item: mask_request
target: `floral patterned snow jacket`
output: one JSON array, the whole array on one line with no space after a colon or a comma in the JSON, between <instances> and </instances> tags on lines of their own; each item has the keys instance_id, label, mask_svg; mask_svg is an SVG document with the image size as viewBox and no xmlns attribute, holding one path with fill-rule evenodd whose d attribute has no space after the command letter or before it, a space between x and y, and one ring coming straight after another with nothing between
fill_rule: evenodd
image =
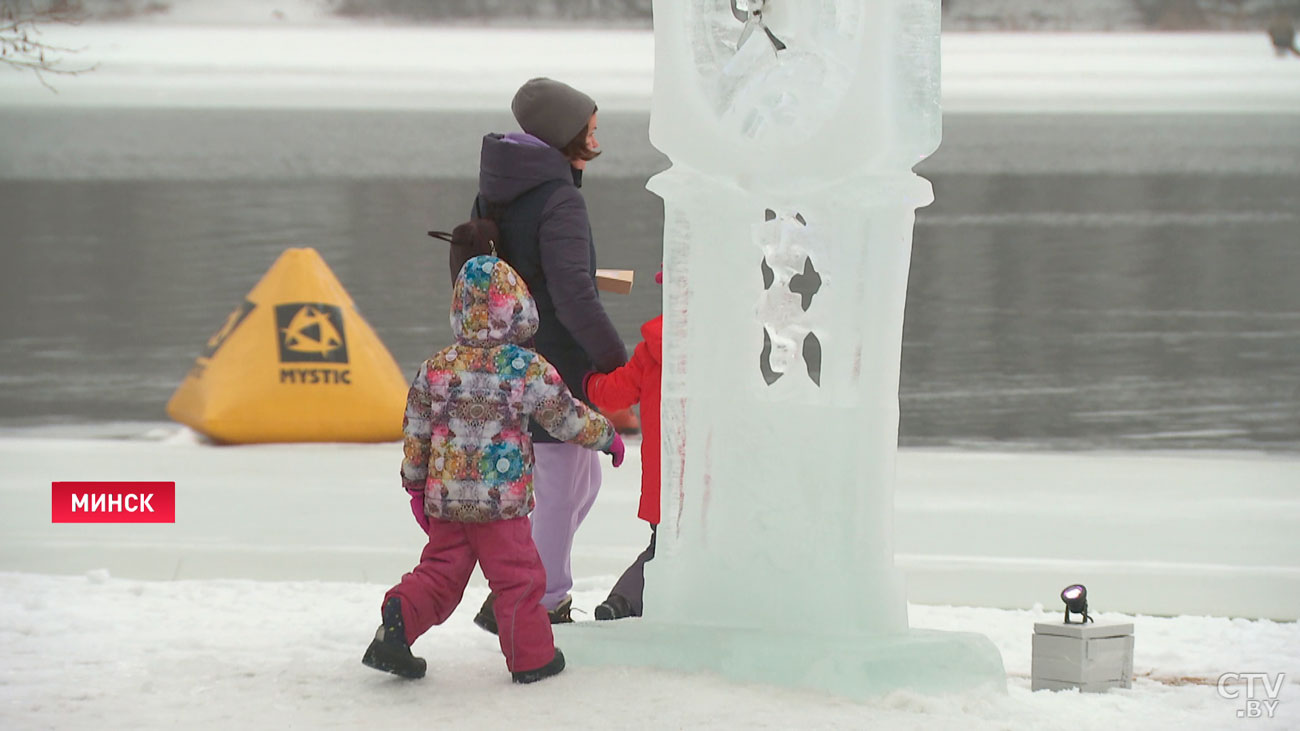
<instances>
[{"instance_id":1,"label":"floral patterned snow jacket","mask_svg":"<svg viewBox=\"0 0 1300 731\"><path fill-rule=\"evenodd\" d=\"M594 449L607 449L616 434L608 420L573 397L554 367L537 353L521 346L537 331L538 313L523 279L505 262L493 256L479 256L467 261L454 283L450 323L458 341L423 363L410 388L404 420L404 457L401 470L403 486L413 494L423 490L426 515L441 520L476 523L527 516L534 507L533 476L534 453L528 429L530 415L556 438Z\"/></svg>"}]
</instances>

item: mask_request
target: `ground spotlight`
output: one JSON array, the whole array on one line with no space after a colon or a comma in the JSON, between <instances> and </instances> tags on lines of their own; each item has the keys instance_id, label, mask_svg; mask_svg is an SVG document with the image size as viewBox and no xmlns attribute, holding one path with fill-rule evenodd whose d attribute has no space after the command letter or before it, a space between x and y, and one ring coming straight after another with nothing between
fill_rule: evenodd
<instances>
[{"instance_id":1,"label":"ground spotlight","mask_svg":"<svg viewBox=\"0 0 1300 731\"><path fill-rule=\"evenodd\" d=\"M1087 605L1087 588L1080 584L1075 584L1067 587L1061 592L1061 598L1066 606L1064 624L1071 624L1070 617L1071 613L1082 615L1081 623L1093 621L1088 614Z\"/></svg>"}]
</instances>

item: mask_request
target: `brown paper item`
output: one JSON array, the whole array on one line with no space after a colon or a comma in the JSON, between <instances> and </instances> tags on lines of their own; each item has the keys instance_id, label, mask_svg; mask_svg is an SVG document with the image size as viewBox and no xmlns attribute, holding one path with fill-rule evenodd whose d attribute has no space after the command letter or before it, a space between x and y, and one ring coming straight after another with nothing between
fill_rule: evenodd
<instances>
[{"instance_id":1,"label":"brown paper item","mask_svg":"<svg viewBox=\"0 0 1300 731\"><path fill-rule=\"evenodd\" d=\"M628 294L632 289L634 277L634 270L596 269L596 276L597 287L600 291L621 294Z\"/></svg>"}]
</instances>

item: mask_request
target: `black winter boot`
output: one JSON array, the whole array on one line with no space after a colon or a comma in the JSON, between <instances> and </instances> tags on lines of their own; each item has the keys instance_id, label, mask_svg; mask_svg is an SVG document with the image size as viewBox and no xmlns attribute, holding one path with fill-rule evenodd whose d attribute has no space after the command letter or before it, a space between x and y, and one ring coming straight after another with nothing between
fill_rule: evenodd
<instances>
[{"instance_id":1,"label":"black winter boot","mask_svg":"<svg viewBox=\"0 0 1300 731\"><path fill-rule=\"evenodd\" d=\"M498 625L494 613L495 594L489 594L473 620L474 624L493 634L498 634ZM560 604L553 610L547 612L549 621L552 625L574 622L571 616L572 606L572 597L567 594Z\"/></svg>"},{"instance_id":2,"label":"black winter boot","mask_svg":"<svg viewBox=\"0 0 1300 731\"><path fill-rule=\"evenodd\" d=\"M596 620L615 620L633 616L629 601L622 595L611 593L608 598L594 609L594 616Z\"/></svg>"},{"instance_id":3,"label":"black winter boot","mask_svg":"<svg viewBox=\"0 0 1300 731\"><path fill-rule=\"evenodd\" d=\"M370 644L362 659L363 665L410 679L418 679L425 676L427 663L424 659L413 656L405 638L404 622L402 618L400 597L392 596L385 602L382 612L383 624L377 629L374 640Z\"/></svg>"},{"instance_id":4,"label":"black winter boot","mask_svg":"<svg viewBox=\"0 0 1300 731\"><path fill-rule=\"evenodd\" d=\"M493 634L498 634L498 625L494 613L494 605L495 595L490 592L483 604L473 620L474 624L487 631Z\"/></svg>"},{"instance_id":5,"label":"black winter boot","mask_svg":"<svg viewBox=\"0 0 1300 731\"><path fill-rule=\"evenodd\" d=\"M533 683L558 674L565 669L565 658L560 649L556 647L554 657L550 662L538 669L528 671L512 672L512 679L514 683L525 684Z\"/></svg>"}]
</instances>

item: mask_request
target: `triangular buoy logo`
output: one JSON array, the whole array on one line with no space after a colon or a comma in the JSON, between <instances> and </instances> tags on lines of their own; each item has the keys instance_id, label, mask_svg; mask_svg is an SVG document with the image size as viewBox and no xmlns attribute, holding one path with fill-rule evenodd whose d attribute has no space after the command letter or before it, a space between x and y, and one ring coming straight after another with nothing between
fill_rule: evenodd
<instances>
[{"instance_id":1,"label":"triangular buoy logo","mask_svg":"<svg viewBox=\"0 0 1300 731\"><path fill-rule=\"evenodd\" d=\"M279 333L280 359L282 363L299 362L325 362L348 363L347 346L343 336L344 326L341 308L321 303L290 303L275 306L276 318Z\"/></svg>"},{"instance_id":2,"label":"triangular buoy logo","mask_svg":"<svg viewBox=\"0 0 1300 731\"><path fill-rule=\"evenodd\" d=\"M337 278L314 249L304 248L285 251L206 343L190 371L167 405L169 416L222 443L297 442L365 442L401 439L401 425L408 385L394 359L361 315Z\"/></svg>"}]
</instances>

